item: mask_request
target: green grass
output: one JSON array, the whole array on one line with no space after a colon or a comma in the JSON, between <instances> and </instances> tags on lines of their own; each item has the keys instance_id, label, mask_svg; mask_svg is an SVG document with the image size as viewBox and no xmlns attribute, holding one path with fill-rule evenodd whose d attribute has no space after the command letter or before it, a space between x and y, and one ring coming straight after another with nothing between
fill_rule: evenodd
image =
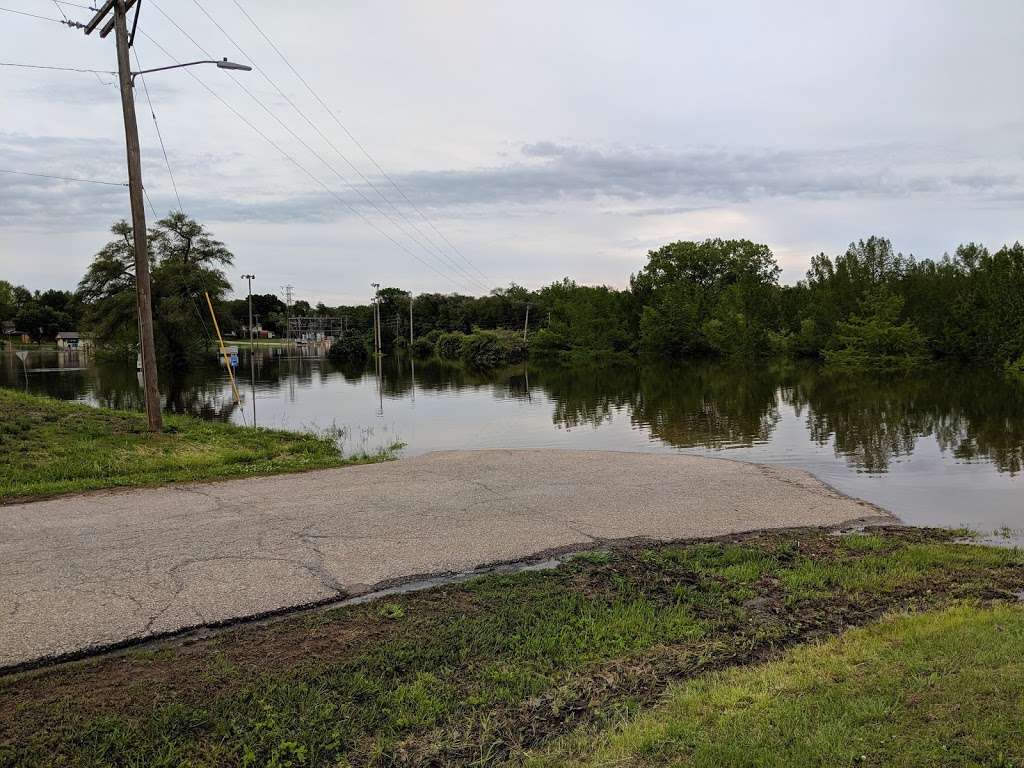
<instances>
[{"instance_id":1,"label":"green grass","mask_svg":"<svg viewBox=\"0 0 1024 768\"><path fill-rule=\"evenodd\" d=\"M329 437L264 429L251 429L184 416L165 416L165 432L156 436L149 433L142 413L101 409L0 389L0 503L97 489L250 476L324 468L388 458L389 453L343 457L336 442Z\"/></svg>"},{"instance_id":2,"label":"green grass","mask_svg":"<svg viewBox=\"0 0 1024 768\"><path fill-rule=\"evenodd\" d=\"M1006 605L992 608L960 606L929 613L891 617L824 642L802 646L771 663L710 674L672 688L660 706L622 726L600 734L580 733L526 762L532 768L551 766L651 766L797 768L816 766L1024 766L1024 608Z\"/></svg>"},{"instance_id":3,"label":"green grass","mask_svg":"<svg viewBox=\"0 0 1024 768\"><path fill-rule=\"evenodd\" d=\"M788 649L873 622L888 612L943 610L953 605L1010 605L1024 586L1024 553L953 542L951 532L894 529L865 536L836 537L820 531L765 533L720 541L610 549L569 560L556 570L496 575L358 606L299 614L266 625L242 625L182 646L149 649L0 678L0 766L181 766L516 765L529 758L555 766L590 757L593 739L612 754L633 731L653 734L637 762L673 759L658 734L693 733L658 709L636 720L671 689L673 698L728 685L745 692L731 700L735 716L715 707L695 713L722 738L776 738L822 730L805 754L825 754L842 740L841 760L889 748L859 740L901 731L881 717L905 717L896 705L882 710L878 702L923 700L907 727L933 714L950 725L921 731L922 742L940 733L950 755L1017 755L1020 721L1019 669L1001 664L1008 642L1023 648L1014 611L941 613L933 626L966 634L943 645L940 631L920 632L904 620L886 622L833 646L813 646L768 667ZM994 714L976 729L952 726L959 701L972 718L983 699ZM1007 686L985 676L984 660L997 661ZM823 648L861 648L861 656L831 658ZM811 693L819 697L828 722L800 700ZM747 669L749 678L707 676L722 669ZM894 671L883 692L871 692L890 662ZM804 718L782 728L778 718L791 711ZM891 659L870 639L891 640ZM776 688L756 688L765 674L776 681ZM863 667L864 701L854 696ZM799 756L800 744L782 744ZM942 703L942 689L957 696ZM607 730L626 721L628 730Z\"/></svg>"}]
</instances>

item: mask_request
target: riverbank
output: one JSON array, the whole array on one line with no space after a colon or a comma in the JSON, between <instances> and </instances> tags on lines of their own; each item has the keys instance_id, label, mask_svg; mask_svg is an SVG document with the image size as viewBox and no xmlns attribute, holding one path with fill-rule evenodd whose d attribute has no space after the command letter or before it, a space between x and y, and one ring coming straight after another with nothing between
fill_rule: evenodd
<instances>
[{"instance_id":1,"label":"riverbank","mask_svg":"<svg viewBox=\"0 0 1024 768\"><path fill-rule=\"evenodd\" d=\"M686 765L696 768L746 767L811 768L826 765L857 765L914 768L921 766L1020 766L1024 760L1024 735L1020 730L1020 703L1024 696L1024 666L1020 662L1020 649L1024 643L1024 610L1018 606L983 607L960 605L930 613L893 616L818 644L803 645L769 664L731 669L672 686L655 709L622 725L597 734L585 730L524 763L529 768Z\"/></svg>"},{"instance_id":2,"label":"riverbank","mask_svg":"<svg viewBox=\"0 0 1024 768\"><path fill-rule=\"evenodd\" d=\"M1017 764L1022 748L1018 710L1024 675L1018 657L1024 622L1015 602L1024 584L1024 558L1019 551L957 543L953 531L890 528L838 536L822 530L763 532L707 541L613 547L585 552L554 569L497 575L339 609L302 613L261 625L240 625L185 644L148 648L0 679L0 765L41 766L93 764L240 765L516 765L529 758L539 765L589 764L596 746L632 765L668 765L709 741L719 748L717 765L906 764ZM911 617L877 620L885 614L908 611ZM816 641L843 632L838 639L819 646Z\"/></svg>"},{"instance_id":3,"label":"riverbank","mask_svg":"<svg viewBox=\"0 0 1024 768\"><path fill-rule=\"evenodd\" d=\"M76 492L119 487L134 487L303 471L384 460L390 453L343 455L335 438L267 429L252 429L185 416L165 415L166 430L157 436L148 433L143 413L96 408L0 388L0 503L10 503Z\"/></svg>"}]
</instances>

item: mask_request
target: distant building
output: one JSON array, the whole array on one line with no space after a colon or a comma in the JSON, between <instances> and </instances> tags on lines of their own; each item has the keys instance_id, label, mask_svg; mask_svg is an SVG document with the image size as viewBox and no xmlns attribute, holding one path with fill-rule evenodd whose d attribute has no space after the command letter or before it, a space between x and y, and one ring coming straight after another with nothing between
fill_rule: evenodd
<instances>
[{"instance_id":1,"label":"distant building","mask_svg":"<svg viewBox=\"0 0 1024 768\"><path fill-rule=\"evenodd\" d=\"M255 338L262 339L270 339L274 338L274 334L270 331L265 329L259 324L254 324L251 329L251 333ZM250 333L250 329L243 325L243 337L248 338Z\"/></svg>"},{"instance_id":2,"label":"distant building","mask_svg":"<svg viewBox=\"0 0 1024 768\"><path fill-rule=\"evenodd\" d=\"M58 349L71 350L77 350L87 346L87 340L83 339L79 332L58 332L56 339Z\"/></svg>"},{"instance_id":3,"label":"distant building","mask_svg":"<svg viewBox=\"0 0 1024 768\"><path fill-rule=\"evenodd\" d=\"M28 344L31 340L28 333L16 329L13 322L4 322L2 326L2 332L3 338L13 344L19 343L24 344Z\"/></svg>"}]
</instances>

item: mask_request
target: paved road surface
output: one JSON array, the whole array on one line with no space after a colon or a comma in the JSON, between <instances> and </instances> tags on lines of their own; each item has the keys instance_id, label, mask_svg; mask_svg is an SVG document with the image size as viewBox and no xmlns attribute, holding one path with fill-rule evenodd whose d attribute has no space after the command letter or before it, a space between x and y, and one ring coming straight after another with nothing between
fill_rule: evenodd
<instances>
[{"instance_id":1,"label":"paved road surface","mask_svg":"<svg viewBox=\"0 0 1024 768\"><path fill-rule=\"evenodd\" d=\"M721 534L759 528L833 524L883 514L875 507L840 495L802 471L688 456L546 450L436 453L390 463L253 479L90 494L0 508L0 667L322 600L414 575L465 571L482 564L521 558L547 549L629 537L664 539Z\"/></svg>"}]
</instances>

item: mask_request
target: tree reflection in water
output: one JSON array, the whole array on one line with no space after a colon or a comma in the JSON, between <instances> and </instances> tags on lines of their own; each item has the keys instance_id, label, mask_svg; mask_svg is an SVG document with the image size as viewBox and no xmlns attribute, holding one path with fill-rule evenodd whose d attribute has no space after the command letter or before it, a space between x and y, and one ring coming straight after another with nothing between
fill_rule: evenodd
<instances>
[{"instance_id":1,"label":"tree reflection in water","mask_svg":"<svg viewBox=\"0 0 1024 768\"><path fill-rule=\"evenodd\" d=\"M775 439L783 421L805 431L806 445L829 446L855 471L886 473L894 461L911 455L930 439L947 456L963 462L986 462L1002 473L1017 475L1024 464L1024 384L993 371L936 366L907 378L834 375L813 364L780 362L741 364L698 362L670 365L564 367L533 364L483 372L436 359L416 361L415 388L425 399L451 399L450 409L461 408L460 397L473 400L473 417L485 423L507 401L521 401L526 408L504 423L513 444L519 415L542 416L564 434L583 428L602 431L612 422L626 425L669 447L711 450L762 445ZM376 400L378 383L374 362L354 366L333 364L316 348L264 347L256 351L256 390L267 403L261 422L301 428L322 420L329 427L337 414L333 411L350 390L371 386ZM30 390L65 399L84 399L112 408L141 409L140 388L133 361L90 360L68 367L56 351L33 352ZM171 372L161 377L167 411L223 420L240 418L221 365L213 355L207 363L186 372ZM382 363L380 389L385 404L411 399L414 382L409 357L389 356ZM338 391L308 407L327 409L301 425L283 421L288 403L302 402L316 388ZM21 371L6 354L0 366L0 384L24 389ZM421 406L415 413L425 431L445 429L444 413ZM248 394L248 356L242 349L240 388ZM558 444L586 446L586 432Z\"/></svg>"}]
</instances>

